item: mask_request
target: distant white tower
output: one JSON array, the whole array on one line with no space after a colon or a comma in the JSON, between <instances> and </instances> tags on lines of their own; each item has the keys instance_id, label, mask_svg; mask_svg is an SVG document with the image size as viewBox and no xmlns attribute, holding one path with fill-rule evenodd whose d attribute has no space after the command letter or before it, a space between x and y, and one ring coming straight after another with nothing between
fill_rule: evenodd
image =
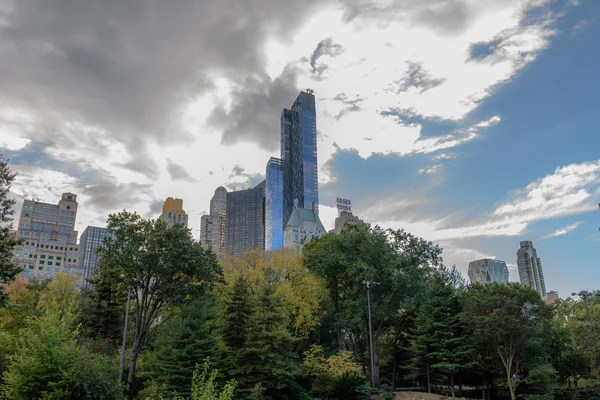
<instances>
[{"instance_id":1,"label":"distant white tower","mask_svg":"<svg viewBox=\"0 0 600 400\"><path fill-rule=\"evenodd\" d=\"M536 250L533 246L532 241L520 241L520 247L517 252L517 261L520 279L521 284L532 288L539 292L543 298L546 294L546 290L542 267L540 258L538 258Z\"/></svg>"}]
</instances>

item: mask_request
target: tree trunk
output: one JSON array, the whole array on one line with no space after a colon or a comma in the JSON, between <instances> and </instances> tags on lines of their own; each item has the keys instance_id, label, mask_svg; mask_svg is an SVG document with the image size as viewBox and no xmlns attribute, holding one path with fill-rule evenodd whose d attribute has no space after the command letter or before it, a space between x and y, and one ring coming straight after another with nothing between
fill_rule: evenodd
<instances>
[{"instance_id":1,"label":"tree trunk","mask_svg":"<svg viewBox=\"0 0 600 400\"><path fill-rule=\"evenodd\" d=\"M453 373L450 374L450 378L451 390L452 398L455 398L454 378Z\"/></svg>"},{"instance_id":2,"label":"tree trunk","mask_svg":"<svg viewBox=\"0 0 600 400\"><path fill-rule=\"evenodd\" d=\"M135 338L132 351L132 355L131 359L128 374L127 389L128 393L133 387L135 376L135 370L137 361L141 348L141 342L139 338Z\"/></svg>"},{"instance_id":3,"label":"tree trunk","mask_svg":"<svg viewBox=\"0 0 600 400\"><path fill-rule=\"evenodd\" d=\"M430 393L431 393L430 375L429 363L427 360L427 373L426 371L427 379L427 392Z\"/></svg>"},{"instance_id":4,"label":"tree trunk","mask_svg":"<svg viewBox=\"0 0 600 400\"><path fill-rule=\"evenodd\" d=\"M393 362L393 370L392 374L393 374L392 378L391 389L393 391L395 391L396 387L397 366L397 361L396 357L394 357Z\"/></svg>"}]
</instances>

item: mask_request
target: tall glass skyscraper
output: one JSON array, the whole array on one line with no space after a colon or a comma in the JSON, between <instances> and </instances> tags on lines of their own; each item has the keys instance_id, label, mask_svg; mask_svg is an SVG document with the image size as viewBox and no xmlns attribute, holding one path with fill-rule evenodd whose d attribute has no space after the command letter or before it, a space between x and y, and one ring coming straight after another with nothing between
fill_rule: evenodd
<instances>
[{"instance_id":1,"label":"tall glass skyscraper","mask_svg":"<svg viewBox=\"0 0 600 400\"><path fill-rule=\"evenodd\" d=\"M495 282L505 284L507 284L509 280L509 272L505 262L494 259L481 259L469 263L468 270L468 274L469 278L472 283L481 283L483 284Z\"/></svg>"},{"instance_id":2,"label":"tall glass skyscraper","mask_svg":"<svg viewBox=\"0 0 600 400\"><path fill-rule=\"evenodd\" d=\"M311 92L301 91L290 109L284 109L281 116L281 154L283 170L283 210L282 231L288 221L294 207L294 200L297 199L300 208L313 209L313 202L315 206L315 211L318 215L318 178L316 114L315 97Z\"/></svg>"},{"instance_id":3,"label":"tall glass skyscraper","mask_svg":"<svg viewBox=\"0 0 600 400\"><path fill-rule=\"evenodd\" d=\"M272 157L267 164L266 173L265 208L265 251L271 251L283 247L283 168L282 160L277 158Z\"/></svg>"},{"instance_id":4,"label":"tall glass skyscraper","mask_svg":"<svg viewBox=\"0 0 600 400\"><path fill-rule=\"evenodd\" d=\"M531 287L540 293L541 297L546 295L546 290L542 267L540 258L538 258L536 250L533 246L532 241L520 241L520 247L517 252L517 261L520 278L520 281L522 285Z\"/></svg>"}]
</instances>

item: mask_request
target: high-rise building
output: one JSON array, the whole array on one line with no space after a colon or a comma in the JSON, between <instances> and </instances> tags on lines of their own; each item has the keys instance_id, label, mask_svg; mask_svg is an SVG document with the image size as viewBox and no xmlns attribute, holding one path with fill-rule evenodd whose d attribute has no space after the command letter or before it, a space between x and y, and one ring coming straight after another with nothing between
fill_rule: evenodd
<instances>
[{"instance_id":1,"label":"high-rise building","mask_svg":"<svg viewBox=\"0 0 600 400\"><path fill-rule=\"evenodd\" d=\"M266 173L265 208L265 250L270 251L283 247L283 179L282 160L277 158L271 157L267 165Z\"/></svg>"},{"instance_id":2,"label":"high-rise building","mask_svg":"<svg viewBox=\"0 0 600 400\"><path fill-rule=\"evenodd\" d=\"M72 193L63 193L57 205L32 200L24 200L21 210L17 232L18 239L23 239L23 243L15 248L13 262L23 268L22 277L28 280L53 278L58 273L65 273L76 276L78 289L83 284L83 269L77 264L79 248L77 244L77 233L74 229L78 207L77 196Z\"/></svg>"},{"instance_id":3,"label":"high-rise building","mask_svg":"<svg viewBox=\"0 0 600 400\"><path fill-rule=\"evenodd\" d=\"M325 235L327 232L321 222L315 208L310 210L298 207L298 201L296 200L289 220L284 231L284 247L288 248L290 247L302 249L302 247L313 239Z\"/></svg>"},{"instance_id":4,"label":"high-rise building","mask_svg":"<svg viewBox=\"0 0 600 400\"><path fill-rule=\"evenodd\" d=\"M509 280L509 272L505 262L494 259L481 259L469 263L468 272L469 279L473 283L480 283L484 284L496 282L498 283L507 284Z\"/></svg>"},{"instance_id":5,"label":"high-rise building","mask_svg":"<svg viewBox=\"0 0 600 400\"><path fill-rule=\"evenodd\" d=\"M298 199L299 208L314 209L317 214L319 202L318 195L317 135L315 96L309 91L301 91L290 109L283 109L281 116L281 155L283 171L283 213L282 228L287 224L294 208L294 201Z\"/></svg>"},{"instance_id":6,"label":"high-rise building","mask_svg":"<svg viewBox=\"0 0 600 400\"><path fill-rule=\"evenodd\" d=\"M546 295L544 299L545 303L551 305L549 304L553 304L559 298L558 293L558 292L551 290Z\"/></svg>"},{"instance_id":7,"label":"high-rise building","mask_svg":"<svg viewBox=\"0 0 600 400\"><path fill-rule=\"evenodd\" d=\"M100 256L97 251L99 247L103 244L104 238L113 237L113 233L109 229L98 227L88 226L83 232L80 239L79 250L78 265L82 267L84 271L84 279L89 279L95 277L97 264ZM92 286L89 282L85 281L83 282L84 287L90 287Z\"/></svg>"},{"instance_id":8,"label":"high-rise building","mask_svg":"<svg viewBox=\"0 0 600 400\"><path fill-rule=\"evenodd\" d=\"M339 234L347 224L354 224L359 225L364 223L358 216L354 216L351 211L341 211L338 217L336 218L334 228L334 232Z\"/></svg>"},{"instance_id":9,"label":"high-rise building","mask_svg":"<svg viewBox=\"0 0 600 400\"><path fill-rule=\"evenodd\" d=\"M546 290L542 267L540 258L538 258L536 250L531 241L520 241L520 247L517 252L517 261L520 279L521 284L532 288L539 292L542 297L546 295Z\"/></svg>"},{"instance_id":10,"label":"high-rise building","mask_svg":"<svg viewBox=\"0 0 600 400\"><path fill-rule=\"evenodd\" d=\"M187 229L188 218L187 214L183 209L183 200L176 198L168 197L165 202L162 209L162 213L158 219L167 223L169 227L179 224L184 225Z\"/></svg>"},{"instance_id":11,"label":"high-rise building","mask_svg":"<svg viewBox=\"0 0 600 400\"><path fill-rule=\"evenodd\" d=\"M226 209L225 252L237 256L241 255L244 251L250 248L264 249L265 238L264 225L265 183L264 181L252 189L236 191L227 193Z\"/></svg>"},{"instance_id":12,"label":"high-rise building","mask_svg":"<svg viewBox=\"0 0 600 400\"><path fill-rule=\"evenodd\" d=\"M227 194L227 190L222 186L217 188L210 202L210 214L201 216L201 223L200 242L206 249L210 249L217 254L223 254L225 247L226 214Z\"/></svg>"}]
</instances>

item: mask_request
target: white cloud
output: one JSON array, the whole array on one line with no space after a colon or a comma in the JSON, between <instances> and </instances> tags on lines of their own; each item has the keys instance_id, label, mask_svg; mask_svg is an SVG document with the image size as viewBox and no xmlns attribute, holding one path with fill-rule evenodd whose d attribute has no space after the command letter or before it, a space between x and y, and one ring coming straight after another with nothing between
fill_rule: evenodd
<instances>
[{"instance_id":1,"label":"white cloud","mask_svg":"<svg viewBox=\"0 0 600 400\"><path fill-rule=\"evenodd\" d=\"M434 241L485 236L518 236L525 232L530 224L537 221L578 214L595 210L597 206L592 197L600 194L600 161L558 167L552 174L528 184L524 189L515 191L509 201L502 203L491 212L475 221L459 226L448 226L453 224L451 216L447 216L443 218L407 219L399 216L391 221L375 219L376 222L389 227L404 228L425 238ZM578 226L570 226L563 229L572 230ZM376 214L370 216L377 218Z\"/></svg>"},{"instance_id":2,"label":"white cloud","mask_svg":"<svg viewBox=\"0 0 600 400\"><path fill-rule=\"evenodd\" d=\"M440 171L443 167L443 165L442 164L438 164L428 168L422 168L418 170L418 173L421 174L434 174Z\"/></svg>"},{"instance_id":3,"label":"white cloud","mask_svg":"<svg viewBox=\"0 0 600 400\"><path fill-rule=\"evenodd\" d=\"M584 221L579 221L575 223L559 229L543 237L542 240L553 238L559 236L564 235L578 228L583 222Z\"/></svg>"}]
</instances>

